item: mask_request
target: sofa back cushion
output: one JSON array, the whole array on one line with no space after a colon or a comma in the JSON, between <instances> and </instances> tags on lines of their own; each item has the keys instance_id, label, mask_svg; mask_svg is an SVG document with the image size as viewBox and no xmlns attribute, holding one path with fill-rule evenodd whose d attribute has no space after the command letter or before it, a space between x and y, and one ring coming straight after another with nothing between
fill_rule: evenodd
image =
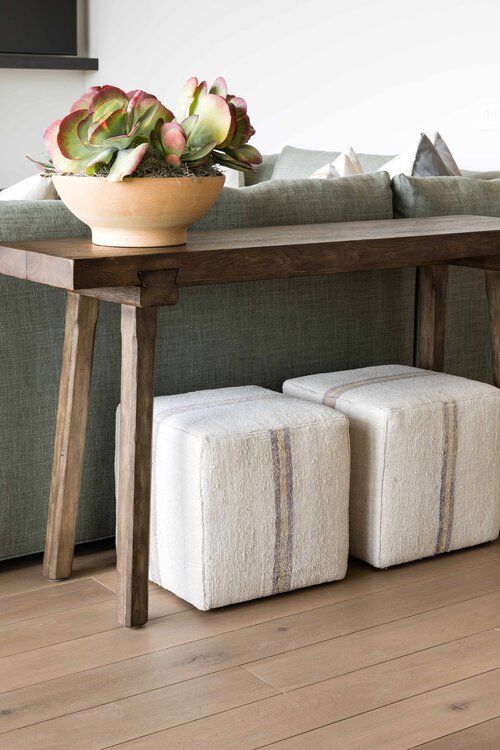
<instances>
[{"instance_id":1,"label":"sofa back cushion","mask_svg":"<svg viewBox=\"0 0 500 750\"><path fill-rule=\"evenodd\" d=\"M269 181L243 189L224 189L215 205L193 226L193 230L215 230L235 228L320 223L392 218L392 195L389 176L385 172L367 175L327 180L309 180Z\"/></svg>"},{"instance_id":2,"label":"sofa back cushion","mask_svg":"<svg viewBox=\"0 0 500 750\"><path fill-rule=\"evenodd\" d=\"M285 146L277 158L272 175L272 179L275 180L306 178L311 176L316 171L339 156L340 152L336 152L313 150L297 148L290 146ZM363 154L357 153L358 157L362 165L365 172L373 172L381 167L393 157L387 156L371 154Z\"/></svg>"},{"instance_id":3,"label":"sofa back cushion","mask_svg":"<svg viewBox=\"0 0 500 750\"><path fill-rule=\"evenodd\" d=\"M0 241L19 241L53 239L72 237L83 237L91 235L89 227L76 218L60 200L26 201L15 200L0 202Z\"/></svg>"},{"instance_id":4,"label":"sofa back cushion","mask_svg":"<svg viewBox=\"0 0 500 750\"><path fill-rule=\"evenodd\" d=\"M244 180L245 186L251 186L271 179L276 162L280 154L271 154L269 155L263 155L263 160L261 164L257 166L252 170L244 173Z\"/></svg>"},{"instance_id":5,"label":"sofa back cushion","mask_svg":"<svg viewBox=\"0 0 500 750\"><path fill-rule=\"evenodd\" d=\"M479 178L461 177L409 177L405 175L400 175L394 178L392 185L394 200L394 213L396 217L401 218L448 215L484 215L500 217L500 179L491 180Z\"/></svg>"},{"instance_id":6,"label":"sofa back cushion","mask_svg":"<svg viewBox=\"0 0 500 750\"><path fill-rule=\"evenodd\" d=\"M492 376L488 316L488 308L484 286L484 275L482 270L450 266L446 308L446 329L445 372L491 383ZM466 177L410 177L401 174L392 181L394 199L394 213L397 218L408 218L447 215L486 215L500 217L500 180L477 179Z\"/></svg>"}]
</instances>

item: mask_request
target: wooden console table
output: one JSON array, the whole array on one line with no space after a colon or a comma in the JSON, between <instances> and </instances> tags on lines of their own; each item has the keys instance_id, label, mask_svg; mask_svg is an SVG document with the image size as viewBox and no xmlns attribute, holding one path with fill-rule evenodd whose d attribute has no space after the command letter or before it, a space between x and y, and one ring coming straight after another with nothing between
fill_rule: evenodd
<instances>
[{"instance_id":1,"label":"wooden console table","mask_svg":"<svg viewBox=\"0 0 500 750\"><path fill-rule=\"evenodd\" d=\"M155 336L158 306L176 304L179 287L300 276L407 267L419 267L418 364L424 368L442 370L444 357L445 297L449 264L460 264L485 269L490 312L492 352L495 385L500 386L500 219L474 216L446 217L277 227L192 233L186 245L170 248L108 248L94 245L87 239L70 239L9 243L0 246L0 273L67 290L67 312L43 573L50 579L64 579L71 575L76 519L82 470L93 347L99 300L108 300L121 305L122 322L120 467L117 542L117 620L128 627L142 625L148 620L148 576L152 422Z\"/></svg>"}]
</instances>

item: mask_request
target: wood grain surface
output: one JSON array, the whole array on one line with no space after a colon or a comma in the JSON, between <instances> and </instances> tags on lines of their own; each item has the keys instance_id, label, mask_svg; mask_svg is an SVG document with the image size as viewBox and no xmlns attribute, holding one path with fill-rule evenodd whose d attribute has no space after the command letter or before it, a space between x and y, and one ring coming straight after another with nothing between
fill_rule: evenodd
<instances>
[{"instance_id":1,"label":"wood grain surface","mask_svg":"<svg viewBox=\"0 0 500 750\"><path fill-rule=\"evenodd\" d=\"M500 220L492 217L464 216L445 217L269 227L190 233L187 245L169 248L109 248L93 245L88 239L66 239L3 244L0 248L0 273L73 290L121 286L138 286L141 272L179 268L178 285L222 283L269 278L338 273L351 271L425 265L465 258L494 256L500 254Z\"/></svg>"}]
</instances>

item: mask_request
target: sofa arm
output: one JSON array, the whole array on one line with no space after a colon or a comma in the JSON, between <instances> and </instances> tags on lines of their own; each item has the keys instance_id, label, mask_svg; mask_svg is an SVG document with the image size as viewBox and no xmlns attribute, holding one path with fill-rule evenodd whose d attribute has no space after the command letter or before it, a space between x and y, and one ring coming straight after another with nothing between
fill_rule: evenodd
<instances>
[{"instance_id":1,"label":"sofa arm","mask_svg":"<svg viewBox=\"0 0 500 750\"><path fill-rule=\"evenodd\" d=\"M0 242L36 240L90 236L90 229L73 215L60 200L45 200L41 201L0 201Z\"/></svg>"}]
</instances>

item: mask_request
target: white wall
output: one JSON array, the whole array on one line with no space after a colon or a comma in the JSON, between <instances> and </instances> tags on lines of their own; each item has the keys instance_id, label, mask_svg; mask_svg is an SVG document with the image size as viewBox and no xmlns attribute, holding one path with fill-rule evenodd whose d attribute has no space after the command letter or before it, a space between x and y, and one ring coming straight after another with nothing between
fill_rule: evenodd
<instances>
[{"instance_id":1,"label":"white wall","mask_svg":"<svg viewBox=\"0 0 500 750\"><path fill-rule=\"evenodd\" d=\"M37 167L26 159L26 155L36 158L45 157L43 142L43 133L49 123L67 113L71 104L86 86L85 74L77 71L27 70L7 70L1 69L0 75L0 188L5 187L25 177L38 171Z\"/></svg>"},{"instance_id":2,"label":"white wall","mask_svg":"<svg viewBox=\"0 0 500 750\"><path fill-rule=\"evenodd\" d=\"M36 172L38 168L26 159L26 155L39 159L45 157L43 142L43 134L48 124L67 113L71 104L86 87L86 73L78 71L38 70L16 69L0 69L0 189ZM86 56L88 48L87 0L77 0L78 26L78 53Z\"/></svg>"},{"instance_id":3,"label":"white wall","mask_svg":"<svg viewBox=\"0 0 500 750\"><path fill-rule=\"evenodd\" d=\"M265 152L279 150L284 144L335 149L352 143L357 150L391 154L406 148L422 129L441 129L463 167L500 168L500 131L481 130L482 109L487 105L500 105L500 5L497 0L421 0L415 3L398 0L254 0L250 3L237 0L194 0L176 3L151 0L90 0L90 53L100 57L100 72L87 77L93 83L113 83L127 89L139 87L153 92L171 106L182 82L193 73L209 80L222 73L233 91L246 97L257 134L253 142Z\"/></svg>"},{"instance_id":4,"label":"white wall","mask_svg":"<svg viewBox=\"0 0 500 750\"><path fill-rule=\"evenodd\" d=\"M99 73L0 70L0 187L34 171L23 154L43 155L42 136L45 125L65 112L84 87L98 83L113 83L127 89L139 87L152 92L172 107L183 80L194 74L210 81L221 73L227 78L232 91L246 97L257 133L253 143L266 153L280 149L286 143L312 148L339 149L352 144L357 150L392 154L406 148L422 129L439 129L447 139L461 167L500 169L500 130L482 129L483 109L500 105L500 47L498 40L500 5L497 0L421 0L417 3L398 0L253 0L252 4L234 0L194 0L177 3L153 0L89 0L89 54L100 59Z\"/></svg>"}]
</instances>

